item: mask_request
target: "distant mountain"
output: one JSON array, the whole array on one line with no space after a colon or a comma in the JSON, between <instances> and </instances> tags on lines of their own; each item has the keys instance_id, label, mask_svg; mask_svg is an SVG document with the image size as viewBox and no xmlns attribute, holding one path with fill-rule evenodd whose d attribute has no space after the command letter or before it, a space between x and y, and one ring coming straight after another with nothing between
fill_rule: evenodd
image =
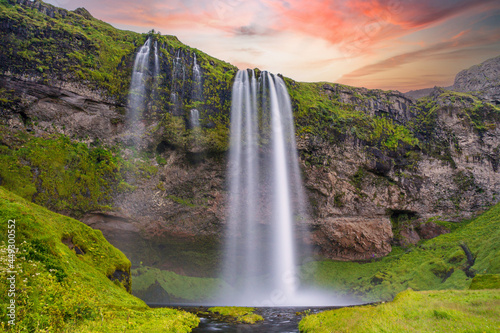
<instances>
[{"instance_id":1,"label":"distant mountain","mask_svg":"<svg viewBox=\"0 0 500 333\"><path fill-rule=\"evenodd\" d=\"M469 92L478 97L491 103L498 105L500 104L500 56L494 57L496 58L489 59L478 65L474 65L468 69L464 70L457 74L454 84L452 88L454 91L461 92Z\"/></svg>"},{"instance_id":2,"label":"distant mountain","mask_svg":"<svg viewBox=\"0 0 500 333\"><path fill-rule=\"evenodd\" d=\"M458 92L467 92L481 99L496 105L500 105L500 56L487 60L480 64L472 66L468 69L463 70L456 75L453 86L443 87L446 90L450 90ZM408 91L404 95L411 98L418 99L424 97L429 96L436 87L432 88L428 88Z\"/></svg>"},{"instance_id":3,"label":"distant mountain","mask_svg":"<svg viewBox=\"0 0 500 333\"><path fill-rule=\"evenodd\" d=\"M417 99L424 97L431 95L429 94L435 89L433 88L423 88L425 89L412 90L405 93L404 94L405 96Z\"/></svg>"}]
</instances>

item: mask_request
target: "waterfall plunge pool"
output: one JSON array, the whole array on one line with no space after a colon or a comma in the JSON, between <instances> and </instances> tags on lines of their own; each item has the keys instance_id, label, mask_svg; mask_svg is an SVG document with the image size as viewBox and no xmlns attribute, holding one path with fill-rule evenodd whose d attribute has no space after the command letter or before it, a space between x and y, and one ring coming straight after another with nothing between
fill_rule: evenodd
<instances>
[{"instance_id":1,"label":"waterfall plunge pool","mask_svg":"<svg viewBox=\"0 0 500 333\"><path fill-rule=\"evenodd\" d=\"M208 311L209 306L189 306L183 305L175 306L169 305L168 307L174 308L196 314L200 319L200 324L191 331L194 333L222 332L227 333L244 333L249 332L284 333L299 332L298 325L301 319L308 314L313 314L325 311L341 308L344 306L318 307L256 307L254 313L262 316L265 320L252 324L240 323L222 319L220 315L213 314ZM150 304L151 307L162 307L162 305L157 305Z\"/></svg>"}]
</instances>

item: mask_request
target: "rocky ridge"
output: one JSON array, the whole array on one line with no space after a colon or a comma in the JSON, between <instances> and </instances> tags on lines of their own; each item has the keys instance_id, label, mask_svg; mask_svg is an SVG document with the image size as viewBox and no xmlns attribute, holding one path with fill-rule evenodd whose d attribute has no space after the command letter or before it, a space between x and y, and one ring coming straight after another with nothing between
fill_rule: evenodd
<instances>
[{"instance_id":1,"label":"rocky ridge","mask_svg":"<svg viewBox=\"0 0 500 333\"><path fill-rule=\"evenodd\" d=\"M476 96L477 96L484 100L496 105L500 105L500 56L485 61L481 64L475 65L468 69L462 71L457 74L452 88L454 91L463 92L469 92Z\"/></svg>"}]
</instances>

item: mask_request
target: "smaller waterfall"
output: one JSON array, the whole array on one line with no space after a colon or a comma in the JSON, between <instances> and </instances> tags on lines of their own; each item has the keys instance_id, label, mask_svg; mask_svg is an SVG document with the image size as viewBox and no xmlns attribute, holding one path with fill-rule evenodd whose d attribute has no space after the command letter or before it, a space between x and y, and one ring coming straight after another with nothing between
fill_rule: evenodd
<instances>
[{"instance_id":1,"label":"smaller waterfall","mask_svg":"<svg viewBox=\"0 0 500 333\"><path fill-rule=\"evenodd\" d=\"M196 53L194 53L193 68L193 80L192 95L192 99L195 101L201 101L202 99L202 80L200 67L197 61Z\"/></svg>"},{"instance_id":2,"label":"smaller waterfall","mask_svg":"<svg viewBox=\"0 0 500 333\"><path fill-rule=\"evenodd\" d=\"M129 107L127 118L129 128L134 128L138 126L138 122L144 110L145 106L146 80L149 74L149 59L151 39L149 38L141 48L140 48L135 58L129 93L128 104L128 109Z\"/></svg>"},{"instance_id":3,"label":"smaller waterfall","mask_svg":"<svg viewBox=\"0 0 500 333\"><path fill-rule=\"evenodd\" d=\"M180 55L180 50L177 50L176 54L173 60L172 75L171 101L173 105L174 115L179 110L181 106L181 102L182 98L179 100L179 93L184 85L185 77L185 71L181 56Z\"/></svg>"},{"instance_id":4,"label":"smaller waterfall","mask_svg":"<svg viewBox=\"0 0 500 333\"><path fill-rule=\"evenodd\" d=\"M158 50L158 43L159 42L155 41L154 46L154 57L155 61L154 68L154 74L155 80L158 80L158 77L160 72L160 68Z\"/></svg>"},{"instance_id":5,"label":"smaller waterfall","mask_svg":"<svg viewBox=\"0 0 500 333\"><path fill-rule=\"evenodd\" d=\"M199 116L199 111L196 109L191 109L190 114L190 120L191 128L193 129L198 128L200 127Z\"/></svg>"}]
</instances>

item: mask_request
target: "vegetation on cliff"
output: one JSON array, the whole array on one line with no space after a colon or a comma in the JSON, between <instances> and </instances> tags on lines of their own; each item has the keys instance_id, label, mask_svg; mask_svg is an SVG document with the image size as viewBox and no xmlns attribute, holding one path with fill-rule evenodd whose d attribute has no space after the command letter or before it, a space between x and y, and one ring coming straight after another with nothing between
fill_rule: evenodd
<instances>
[{"instance_id":1,"label":"vegetation on cliff","mask_svg":"<svg viewBox=\"0 0 500 333\"><path fill-rule=\"evenodd\" d=\"M367 91L364 95L358 88L335 84L335 88L326 83L310 83L296 82L290 79L286 80L294 107L298 136L304 136L309 135L318 137L327 142L334 143L342 136L354 136L367 144L379 146L383 149L395 151L402 146L411 148L417 146L419 142L407 127L396 123L393 119L369 113L355 106L368 102L390 105L392 101L379 99L387 92L376 90ZM350 95L354 98L347 102L339 98L342 93Z\"/></svg>"},{"instance_id":2,"label":"vegetation on cliff","mask_svg":"<svg viewBox=\"0 0 500 333\"><path fill-rule=\"evenodd\" d=\"M500 247L500 203L478 217L468 222L462 222L461 226L449 234L444 234L433 239L419 242L416 246L405 249L396 247L388 256L368 262L348 262L328 261L312 262L303 266L303 273L306 280L324 287L336 290L339 294L356 295L366 301L390 300L398 293L408 288L418 291L425 290L467 289L472 281L472 277L476 274L500 274ZM307 272L314 272L310 276Z\"/></svg>"},{"instance_id":3,"label":"vegetation on cliff","mask_svg":"<svg viewBox=\"0 0 500 333\"><path fill-rule=\"evenodd\" d=\"M0 262L0 294L2 329L10 332L33 331L99 332L134 331L138 332L155 331L189 332L198 322L197 316L170 309L151 310L140 300L127 292L130 288L130 261L118 250L109 244L98 230L94 230L71 218L59 215L37 205L30 203L18 196L0 187ZM8 325L7 307L10 303L8 277L15 275L15 299L16 311L15 326ZM8 220L15 221L15 259L9 251Z\"/></svg>"}]
</instances>

